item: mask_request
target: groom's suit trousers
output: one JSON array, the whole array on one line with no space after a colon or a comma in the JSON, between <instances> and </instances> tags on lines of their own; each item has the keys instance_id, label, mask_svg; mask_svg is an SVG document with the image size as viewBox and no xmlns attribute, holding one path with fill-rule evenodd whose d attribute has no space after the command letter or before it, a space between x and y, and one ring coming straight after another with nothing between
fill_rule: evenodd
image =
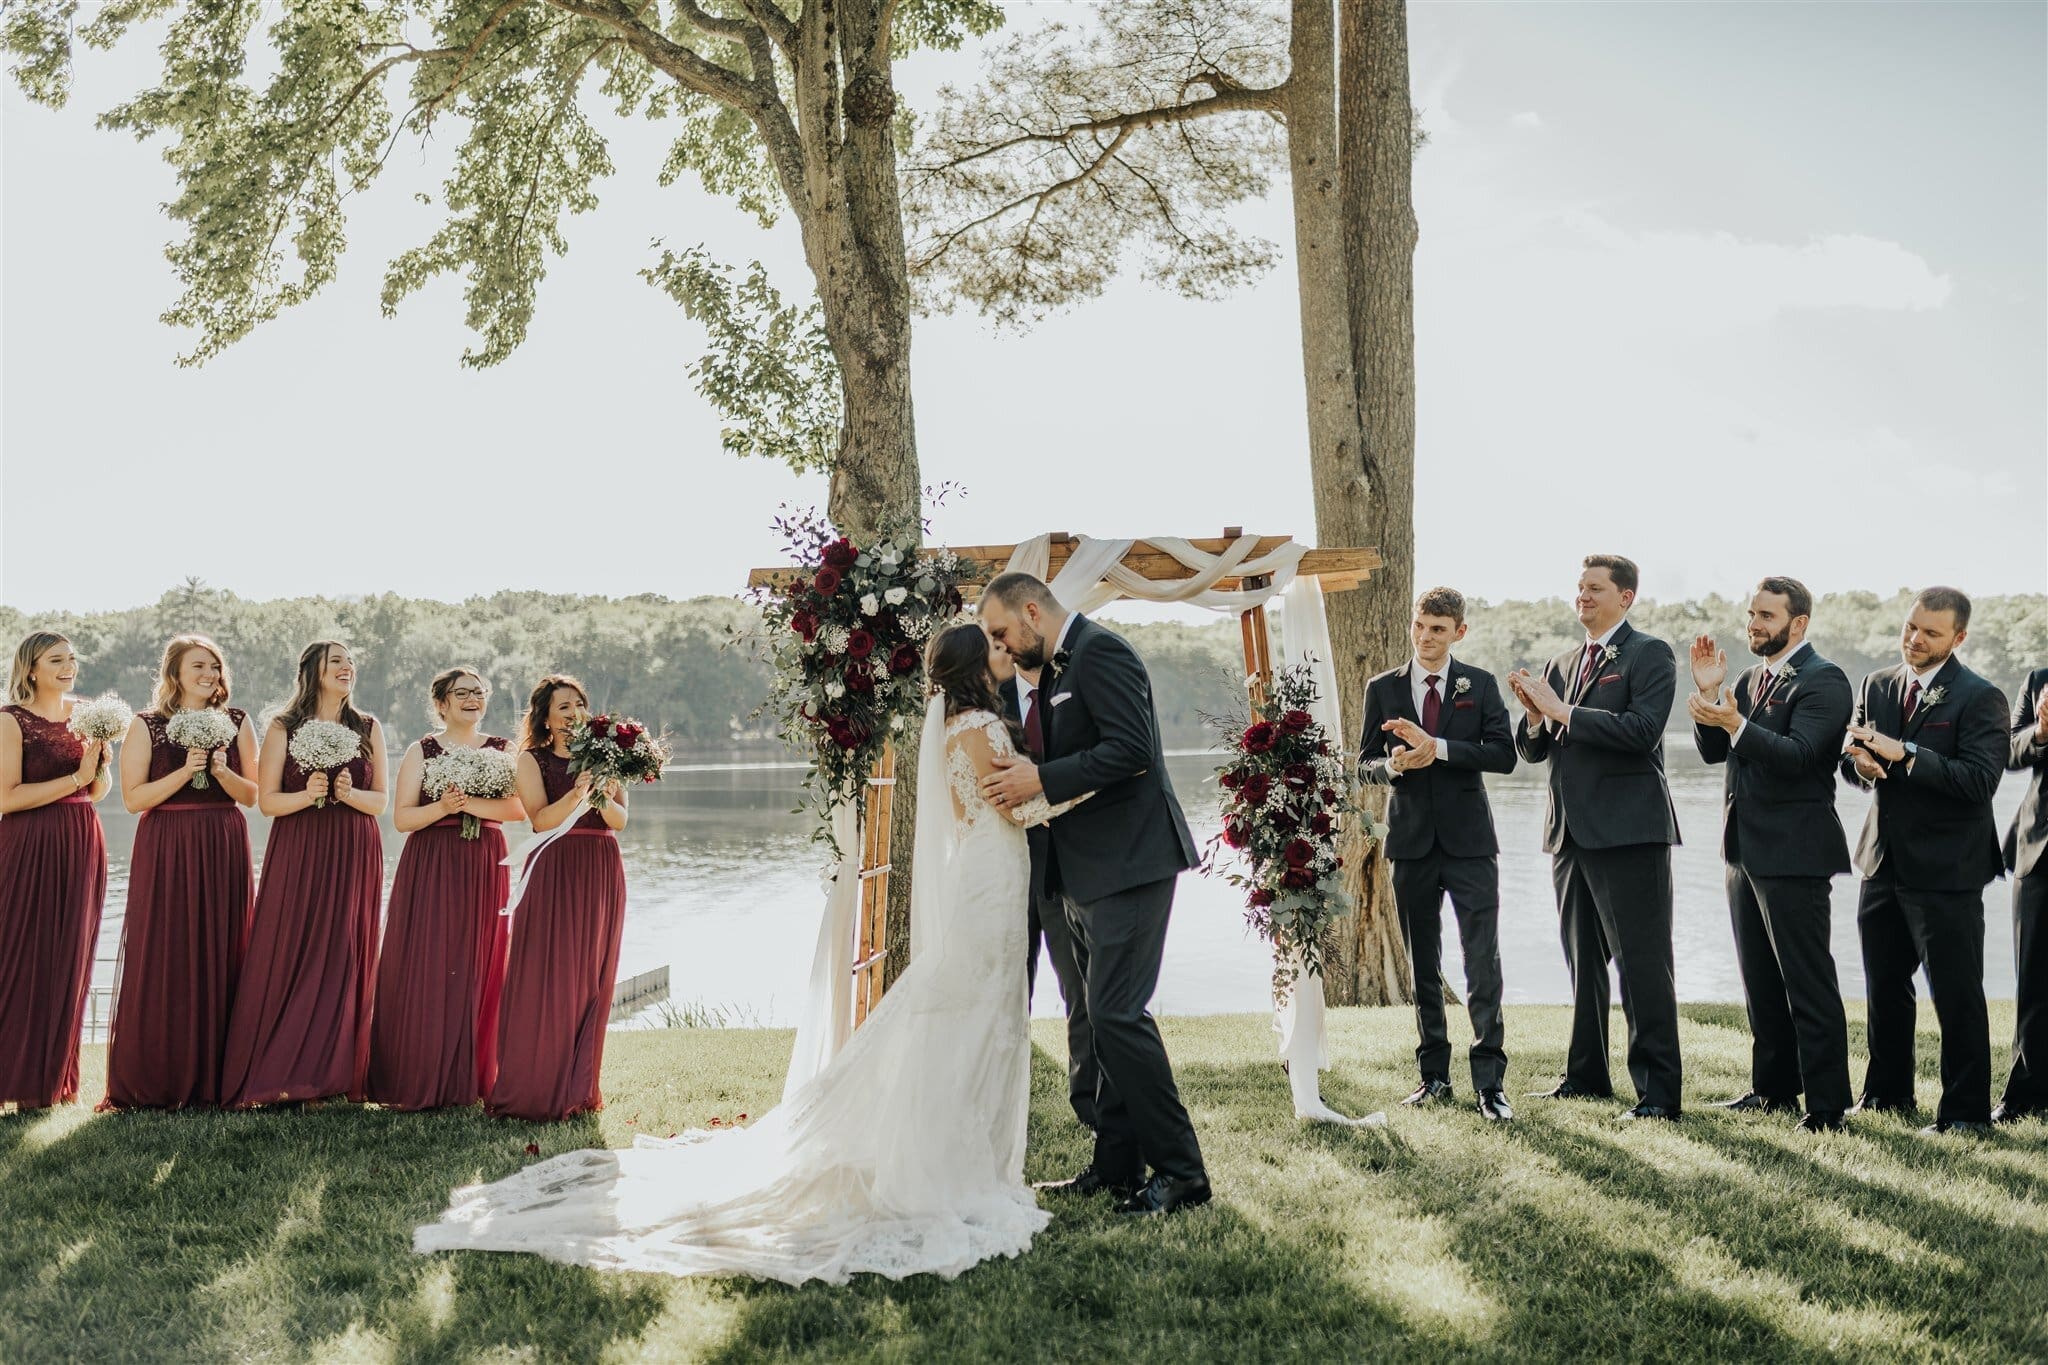
<instances>
[{"instance_id":1,"label":"groom's suit trousers","mask_svg":"<svg viewBox=\"0 0 2048 1365\"><path fill-rule=\"evenodd\" d=\"M1079 1121L1091 1130L1096 1127L1096 1100L1099 1078L1086 999L1086 988L1076 951L1074 930L1068 919L1064 898L1047 894L1043 888L1044 829L1029 828L1032 858L1032 887L1029 899L1029 937L1027 943L1027 979L1029 992L1035 993L1041 937L1052 963L1067 1022L1069 1101Z\"/></svg>"},{"instance_id":2,"label":"groom's suit trousers","mask_svg":"<svg viewBox=\"0 0 2048 1365\"><path fill-rule=\"evenodd\" d=\"M1179 1098L1162 1038L1147 1007L1156 988L1175 885L1170 877L1085 903L1066 898L1100 1077L1095 1104L1096 1145L1093 1167L1107 1181L1136 1184L1145 1178L1146 1168L1173 1179L1191 1179L1205 1174L1199 1144L1188 1115Z\"/></svg>"}]
</instances>

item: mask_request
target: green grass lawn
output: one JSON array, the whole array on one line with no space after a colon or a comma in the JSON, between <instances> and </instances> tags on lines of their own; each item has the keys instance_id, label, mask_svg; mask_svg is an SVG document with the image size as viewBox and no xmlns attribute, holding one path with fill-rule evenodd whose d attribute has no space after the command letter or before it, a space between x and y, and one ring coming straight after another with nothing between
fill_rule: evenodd
<instances>
[{"instance_id":1,"label":"green grass lawn","mask_svg":"<svg viewBox=\"0 0 2048 1365\"><path fill-rule=\"evenodd\" d=\"M1299 1125L1263 1017L1169 1019L1164 1027L1217 1191L1216 1204L1169 1220L1119 1220L1104 1203L1064 1205L1027 1257L981 1266L954 1282L862 1280L840 1289L606 1274L507 1255L412 1256L409 1230L440 1211L451 1186L501 1175L542 1154L761 1112L778 1098L789 1036L783 1031L670 1030L615 1035L608 1050L603 1114L556 1127L492 1122L475 1113L400 1115L339 1105L313 1113L96 1116L84 1108L0 1119L0 1361L164 1359L396 1360L1035 1360L1772 1359L1830 1356L1985 1361L2048 1358L2048 1127L2037 1120L1984 1142L1923 1139L1903 1120L1861 1120L1848 1135L1802 1136L1788 1119L1726 1116L1705 1104L1744 1088L1748 1039L1738 1007L1685 1007L1689 1115L1683 1124L1617 1125L1618 1103L1519 1101L1521 1120L1500 1132L1467 1111L1397 1112L1388 1131ZM1406 1010L1334 1010L1326 1097L1347 1113L1390 1107L1411 1086L1413 1027ZM1086 1159L1083 1135L1065 1109L1059 1028L1038 1024L1030 1177L1067 1175ZM1558 1068L1567 1036L1562 1008L1510 1008L1511 1093L1533 1088ZM1922 1022L1921 1099L1935 1095L1932 1016ZM101 1093L103 1052L89 1050L87 1096ZM2010 1003L1992 1006L1994 1040L2010 1039Z\"/></svg>"}]
</instances>

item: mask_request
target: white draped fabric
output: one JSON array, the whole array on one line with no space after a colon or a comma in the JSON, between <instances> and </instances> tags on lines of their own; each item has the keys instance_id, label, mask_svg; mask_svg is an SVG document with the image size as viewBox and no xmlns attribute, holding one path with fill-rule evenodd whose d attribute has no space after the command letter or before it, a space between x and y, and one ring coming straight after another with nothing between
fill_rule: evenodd
<instances>
[{"instance_id":1,"label":"white draped fabric","mask_svg":"<svg viewBox=\"0 0 2048 1365\"><path fill-rule=\"evenodd\" d=\"M852 1034L852 971L855 946L855 923L859 908L861 859L859 825L860 794L834 804L832 816L832 835L841 857L828 872L825 884L827 899L814 952L813 965L795 1038L784 1093L785 1101L816 1076L844 1046Z\"/></svg>"}]
</instances>

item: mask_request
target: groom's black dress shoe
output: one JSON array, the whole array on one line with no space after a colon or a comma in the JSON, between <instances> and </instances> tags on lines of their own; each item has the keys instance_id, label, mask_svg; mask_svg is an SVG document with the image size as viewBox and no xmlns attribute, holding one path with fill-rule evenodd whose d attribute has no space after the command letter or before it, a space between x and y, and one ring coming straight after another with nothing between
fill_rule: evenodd
<instances>
[{"instance_id":1,"label":"groom's black dress shoe","mask_svg":"<svg viewBox=\"0 0 2048 1365\"><path fill-rule=\"evenodd\" d=\"M1993 1124L1998 1125L2017 1123L2039 1112L2036 1107L2002 1101L1992 1109L1991 1120Z\"/></svg>"},{"instance_id":2,"label":"groom's black dress shoe","mask_svg":"<svg viewBox=\"0 0 2048 1365\"><path fill-rule=\"evenodd\" d=\"M1547 1091L1527 1092L1529 1098L1562 1099L1610 1099L1614 1097L1611 1090L1596 1091L1582 1087L1568 1079L1560 1081L1555 1087Z\"/></svg>"},{"instance_id":3,"label":"groom's black dress shoe","mask_svg":"<svg viewBox=\"0 0 2048 1365\"><path fill-rule=\"evenodd\" d=\"M1070 1179L1059 1181L1041 1182L1034 1185L1034 1190L1057 1195L1089 1196L1106 1192L1120 1200L1129 1198L1141 1188L1143 1181L1112 1181L1104 1178L1091 1164Z\"/></svg>"},{"instance_id":4,"label":"groom's black dress shoe","mask_svg":"<svg viewBox=\"0 0 2048 1365\"><path fill-rule=\"evenodd\" d=\"M1848 1112L1858 1114L1890 1113L1908 1115L1917 1112L1917 1104L1911 1099L1890 1099L1866 1095L1858 1100Z\"/></svg>"},{"instance_id":5,"label":"groom's black dress shoe","mask_svg":"<svg viewBox=\"0 0 2048 1365\"><path fill-rule=\"evenodd\" d=\"M1117 1213L1134 1215L1167 1214L1182 1208L1205 1204L1211 1200L1211 1187L1205 1175L1184 1179L1175 1179L1160 1175L1156 1175L1140 1189L1117 1205Z\"/></svg>"},{"instance_id":6,"label":"groom's black dress shoe","mask_svg":"<svg viewBox=\"0 0 2048 1365\"><path fill-rule=\"evenodd\" d=\"M1439 1079L1425 1079L1416 1090L1399 1103L1405 1106L1420 1107L1435 1103L1448 1103L1454 1099L1453 1087L1446 1081Z\"/></svg>"},{"instance_id":7,"label":"groom's black dress shoe","mask_svg":"<svg viewBox=\"0 0 2048 1365\"><path fill-rule=\"evenodd\" d=\"M1800 1106L1796 1100L1765 1096L1751 1090L1732 1100L1716 1102L1714 1106L1734 1111L1770 1114L1798 1112Z\"/></svg>"},{"instance_id":8,"label":"groom's black dress shoe","mask_svg":"<svg viewBox=\"0 0 2048 1365\"><path fill-rule=\"evenodd\" d=\"M1978 1121L1937 1119L1934 1123L1920 1129L1921 1135L1932 1136L1955 1134L1982 1138L1992 1136L1993 1130L1989 1123Z\"/></svg>"},{"instance_id":9,"label":"groom's black dress shoe","mask_svg":"<svg viewBox=\"0 0 2048 1365\"><path fill-rule=\"evenodd\" d=\"M1621 1121L1631 1121L1649 1119L1659 1119L1673 1121L1680 1119L1681 1113L1680 1109L1644 1103L1640 1103L1618 1116Z\"/></svg>"},{"instance_id":10,"label":"groom's black dress shoe","mask_svg":"<svg viewBox=\"0 0 2048 1365\"><path fill-rule=\"evenodd\" d=\"M1514 1120L1514 1114L1506 1099L1503 1091L1499 1087L1479 1090L1477 1100L1477 1108L1482 1117L1491 1122L1507 1122Z\"/></svg>"},{"instance_id":11,"label":"groom's black dress shoe","mask_svg":"<svg viewBox=\"0 0 2048 1365\"><path fill-rule=\"evenodd\" d=\"M1803 1115L1797 1127L1801 1131L1813 1133L1846 1131L1847 1126L1844 1114L1837 1111L1813 1111Z\"/></svg>"}]
</instances>

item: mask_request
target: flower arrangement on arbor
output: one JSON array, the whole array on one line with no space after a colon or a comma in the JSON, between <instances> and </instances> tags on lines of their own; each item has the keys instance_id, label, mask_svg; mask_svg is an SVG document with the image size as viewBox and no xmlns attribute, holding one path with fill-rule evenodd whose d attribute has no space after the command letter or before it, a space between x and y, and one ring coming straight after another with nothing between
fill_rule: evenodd
<instances>
[{"instance_id":1,"label":"flower arrangement on arbor","mask_svg":"<svg viewBox=\"0 0 2048 1365\"><path fill-rule=\"evenodd\" d=\"M923 651L925 643L962 609L962 562L949 551L921 552L913 536L882 537L863 547L839 532L815 512L799 512L775 521L798 572L788 582L749 593L761 610L763 638L773 671L770 696L763 706L779 715L783 740L809 757L804 801L821 819L820 837L830 842L831 809L858 791L892 735L902 732L924 710Z\"/></svg>"},{"instance_id":2,"label":"flower arrangement on arbor","mask_svg":"<svg viewBox=\"0 0 2048 1365\"><path fill-rule=\"evenodd\" d=\"M1275 994L1291 992L1299 969L1321 974L1321 939L1330 925L1352 908L1342 886L1343 859L1337 848L1343 819L1371 820L1350 798L1351 785L1341 753L1309 711L1318 693L1307 666L1293 665L1276 674L1269 698L1242 715L1211 719L1222 733L1230 759L1217 769L1222 794L1222 828L1205 859L1204 872L1222 877L1245 891L1248 923L1275 948Z\"/></svg>"}]
</instances>

